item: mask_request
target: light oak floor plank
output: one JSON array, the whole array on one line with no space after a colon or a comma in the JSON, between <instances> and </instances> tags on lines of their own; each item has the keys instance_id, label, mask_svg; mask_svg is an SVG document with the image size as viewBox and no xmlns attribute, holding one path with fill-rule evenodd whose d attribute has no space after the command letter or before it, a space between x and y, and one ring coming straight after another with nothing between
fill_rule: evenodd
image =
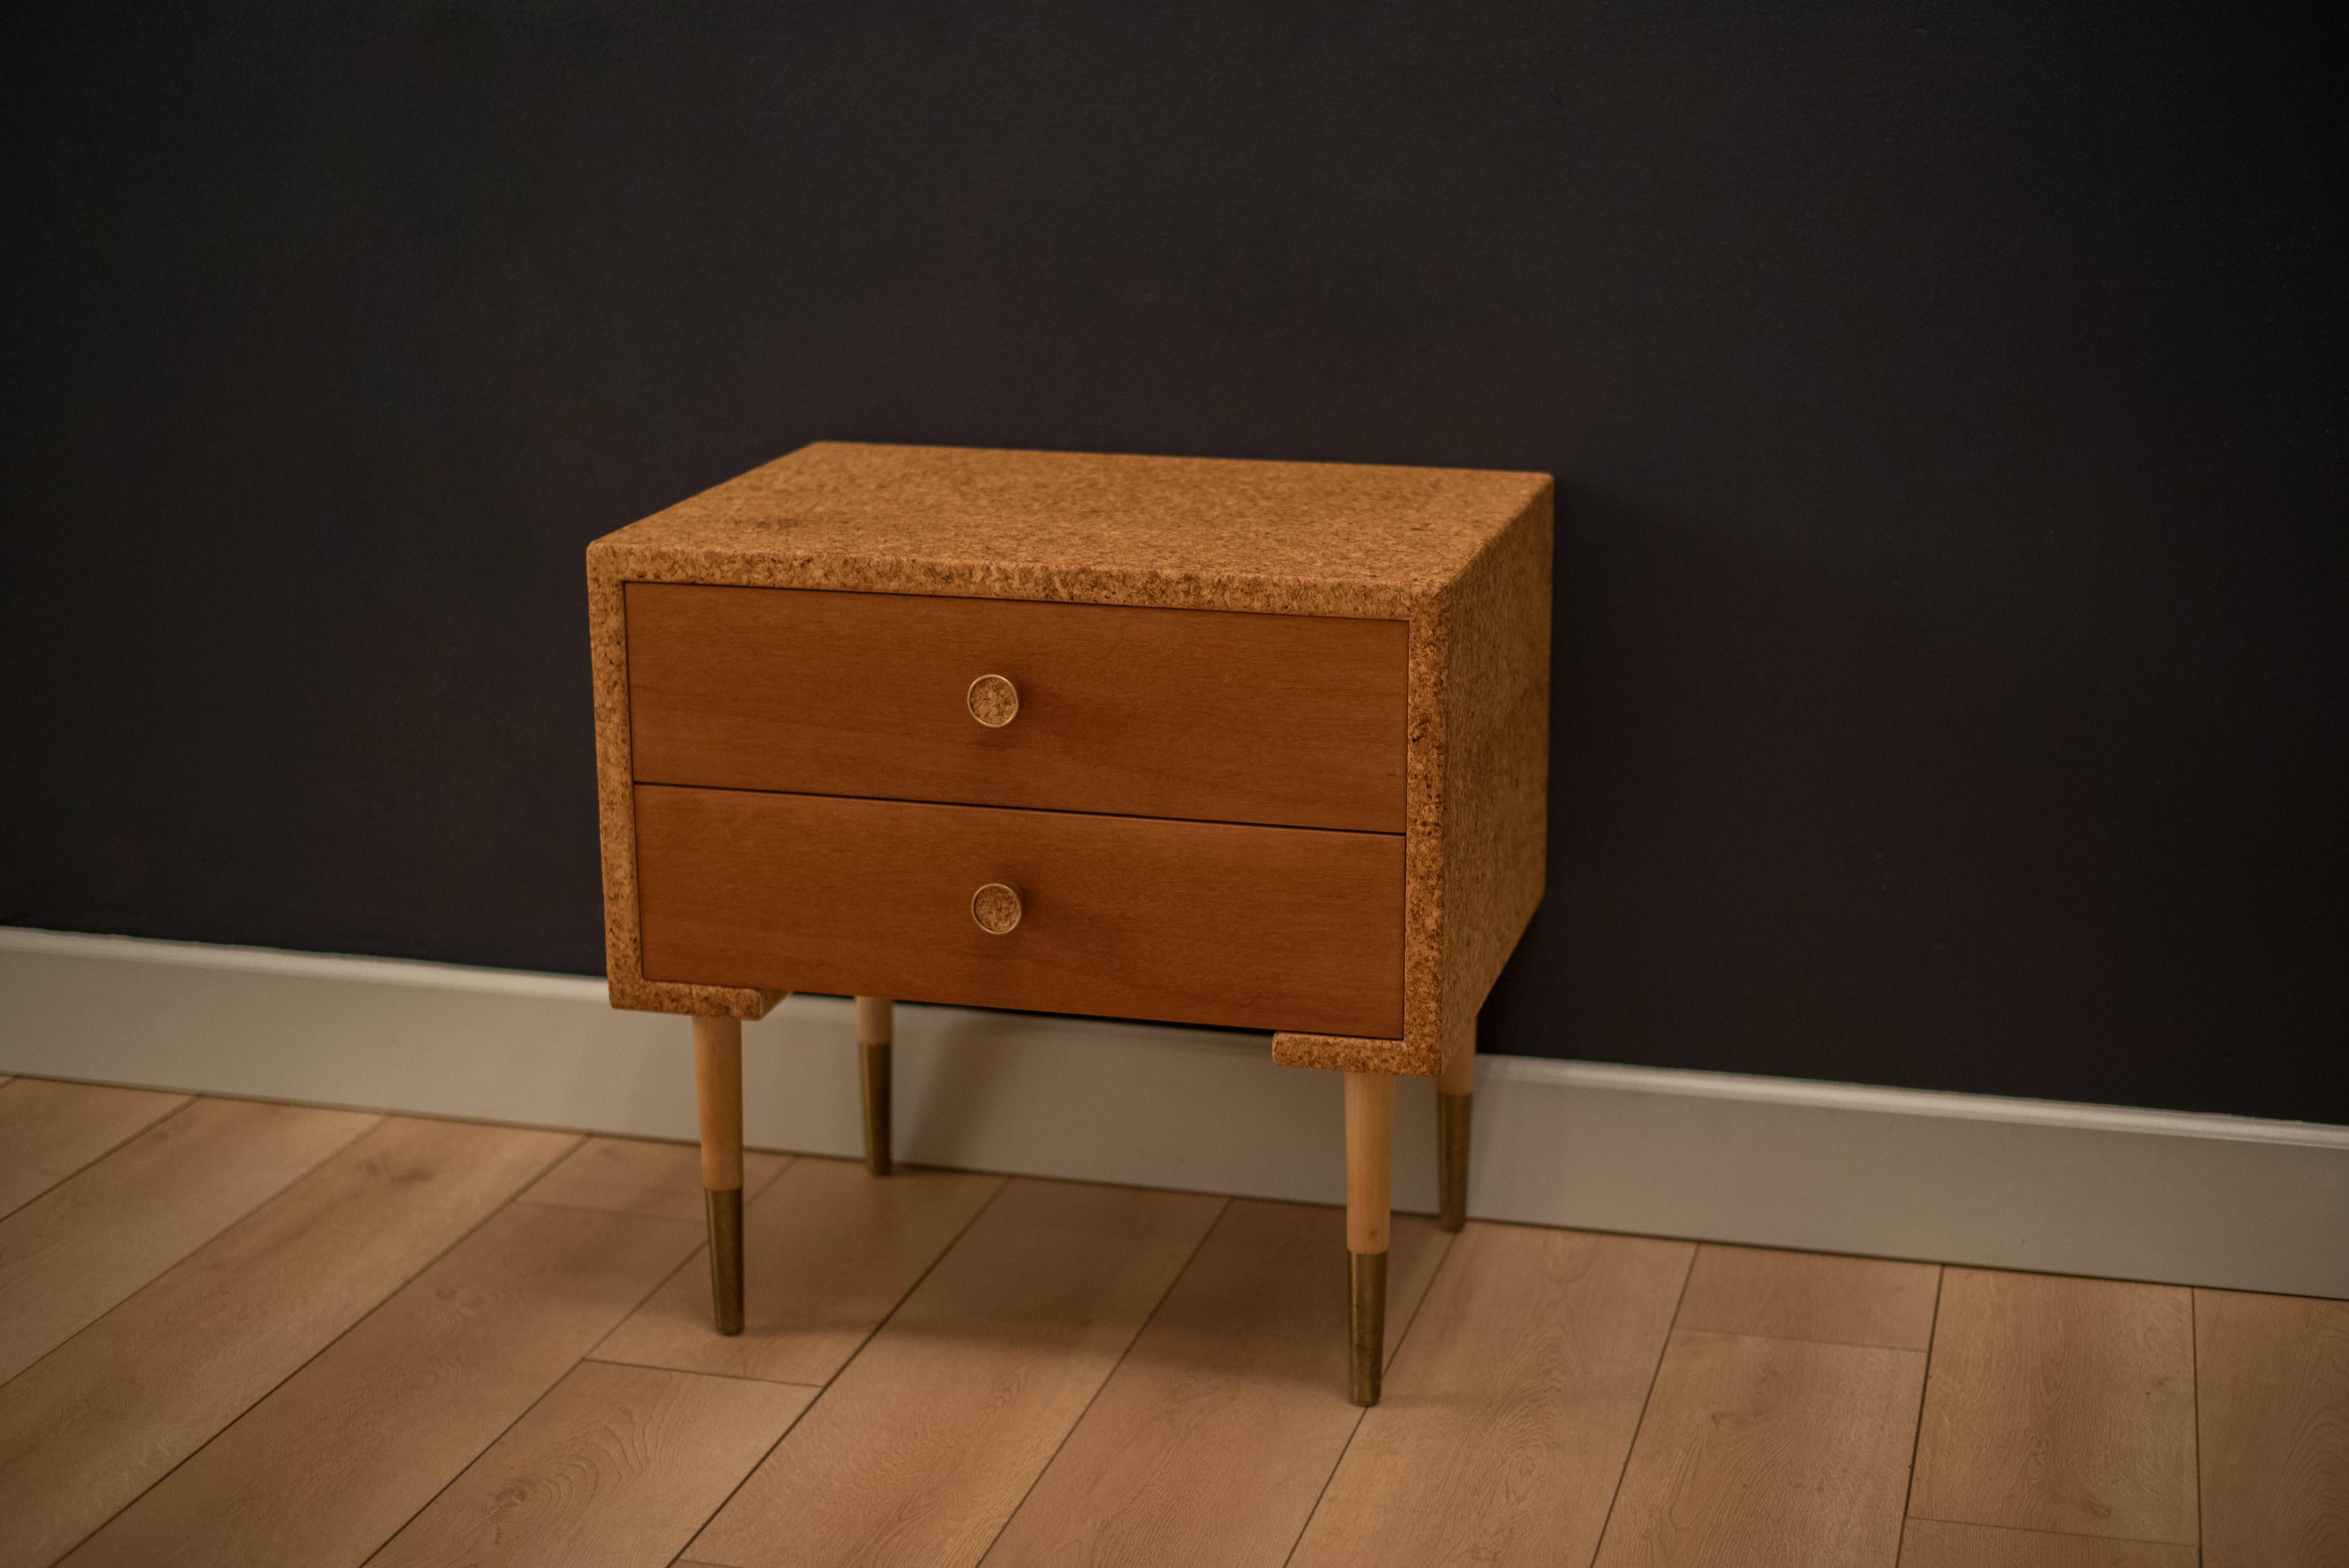
<instances>
[{"instance_id":1,"label":"light oak floor plank","mask_svg":"<svg viewBox=\"0 0 2349 1568\"><path fill-rule=\"evenodd\" d=\"M573 1135L394 1118L380 1124L22 1373L0 1396L0 1568L50 1563L120 1510L464 1235L573 1146Z\"/></svg>"},{"instance_id":2,"label":"light oak floor plank","mask_svg":"<svg viewBox=\"0 0 2349 1568\"><path fill-rule=\"evenodd\" d=\"M2192 1545L2115 1540L1913 1519L1907 1521L1899 1568L2198 1568L2198 1552Z\"/></svg>"},{"instance_id":3,"label":"light oak floor plank","mask_svg":"<svg viewBox=\"0 0 2349 1568\"><path fill-rule=\"evenodd\" d=\"M739 1336L712 1334L707 1254L690 1261L593 1353L596 1359L818 1386L831 1379L1003 1185L1002 1177L900 1168L892 1177L874 1178L859 1162L802 1157L745 1206L746 1329Z\"/></svg>"},{"instance_id":4,"label":"light oak floor plank","mask_svg":"<svg viewBox=\"0 0 2349 1568\"><path fill-rule=\"evenodd\" d=\"M1944 1273L1909 1509L1918 1517L2076 1534L2185 1543L2198 1541L2194 1357L2189 1293L2182 1288L1951 1267Z\"/></svg>"},{"instance_id":5,"label":"light oak floor plank","mask_svg":"<svg viewBox=\"0 0 2349 1568\"><path fill-rule=\"evenodd\" d=\"M1222 1198L1019 1179L1009 1183L690 1547L692 1557L737 1568L917 1563L926 1568L967 1568L984 1553L1190 1257L1225 1202Z\"/></svg>"},{"instance_id":6,"label":"light oak floor plank","mask_svg":"<svg viewBox=\"0 0 2349 1568\"><path fill-rule=\"evenodd\" d=\"M168 1118L0 1221L0 1383L14 1377L189 1253L379 1122L374 1115L205 1099Z\"/></svg>"},{"instance_id":7,"label":"light oak floor plank","mask_svg":"<svg viewBox=\"0 0 2349 1568\"><path fill-rule=\"evenodd\" d=\"M702 1226L684 1221L515 1204L502 1209L109 1523L66 1561L78 1568L158 1563L354 1568L384 1543L567 1373L582 1355L700 1243Z\"/></svg>"},{"instance_id":8,"label":"light oak floor plank","mask_svg":"<svg viewBox=\"0 0 2349 1568\"><path fill-rule=\"evenodd\" d=\"M7 1215L158 1120L189 1103L191 1096L55 1080L0 1078L0 1216Z\"/></svg>"},{"instance_id":9,"label":"light oak floor plank","mask_svg":"<svg viewBox=\"0 0 2349 1568\"><path fill-rule=\"evenodd\" d=\"M1892 1568L1899 1553L1909 1468L1927 1365L1922 1352L1675 1330L1666 1352L1596 1560L1599 1568L1661 1568L1692 1563L1733 1562L1744 1568Z\"/></svg>"},{"instance_id":10,"label":"light oak floor plank","mask_svg":"<svg viewBox=\"0 0 2349 1568\"><path fill-rule=\"evenodd\" d=\"M663 1568L818 1394L813 1387L588 1362L583 1363L379 1553L369 1568L442 1568L492 1563L507 1568Z\"/></svg>"},{"instance_id":11,"label":"light oak floor plank","mask_svg":"<svg viewBox=\"0 0 2349 1568\"><path fill-rule=\"evenodd\" d=\"M1347 1308L1342 1269L1346 1231L1342 1210L1235 1199L987 1556L988 1564L1192 1563L1282 1564L1361 1415L1347 1398ZM1396 1215L1392 1229L1387 1330L1391 1358L1451 1240L1425 1218Z\"/></svg>"},{"instance_id":12,"label":"light oak floor plank","mask_svg":"<svg viewBox=\"0 0 2349 1568\"><path fill-rule=\"evenodd\" d=\"M589 1138L516 1200L524 1202L561 1205L704 1222L706 1212L698 1147L693 1145L598 1136ZM789 1156L747 1150L742 1154L746 1202L792 1162Z\"/></svg>"},{"instance_id":13,"label":"light oak floor plank","mask_svg":"<svg viewBox=\"0 0 2349 1568\"><path fill-rule=\"evenodd\" d=\"M1713 1244L1700 1246L1675 1326L1716 1333L1917 1350L1929 1348L1940 1271L1938 1265Z\"/></svg>"},{"instance_id":14,"label":"light oak floor plank","mask_svg":"<svg viewBox=\"0 0 2349 1568\"><path fill-rule=\"evenodd\" d=\"M1687 1243L1472 1222L1455 1241L1392 1367L1381 1405L1365 1413L1292 1557L1296 1568L1350 1568L1372 1564L1588 1564L1631 1443L1695 1249Z\"/></svg>"},{"instance_id":15,"label":"light oak floor plank","mask_svg":"<svg viewBox=\"0 0 2349 1568\"><path fill-rule=\"evenodd\" d=\"M2349 1564L2349 1302L2203 1289L2195 1291L2203 1562L2207 1568L2312 1568Z\"/></svg>"},{"instance_id":16,"label":"light oak floor plank","mask_svg":"<svg viewBox=\"0 0 2349 1568\"><path fill-rule=\"evenodd\" d=\"M876 1182L854 1162L751 1156L751 1333L737 1342L710 1333L697 1153L690 1146L523 1132L0 1077L0 1193L14 1168L48 1184L0 1222L0 1352L47 1312L80 1315L0 1393L0 1563L135 1562L353 1564L398 1531L382 1561L705 1563L881 1562L1013 1563L1276 1563L1323 1478L1295 1563L1734 1563L1883 1561L1884 1470L1899 1415L1869 1416L1868 1356L1917 1359L1932 1266L1476 1225L1450 1252L1424 1220L1399 1219L1392 1266L1387 1402L1364 1417L1342 1400L1343 1290L1336 1211L1236 1200L1190 1249L1220 1200L925 1171ZM1898 1546L1902 1568L2210 1568L2349 1563L2349 1304L1952 1269L1942 1284L1911 1507L2020 1512L2033 1522L1911 1516Z\"/></svg>"}]
</instances>

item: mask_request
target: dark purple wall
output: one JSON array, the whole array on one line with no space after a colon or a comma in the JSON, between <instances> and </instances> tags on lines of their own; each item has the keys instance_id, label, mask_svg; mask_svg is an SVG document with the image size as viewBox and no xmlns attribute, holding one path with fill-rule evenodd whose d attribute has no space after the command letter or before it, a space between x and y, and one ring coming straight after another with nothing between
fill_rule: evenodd
<instances>
[{"instance_id":1,"label":"dark purple wall","mask_svg":"<svg viewBox=\"0 0 2349 1568\"><path fill-rule=\"evenodd\" d=\"M10 367L0 490L9 536L0 625L10 689L0 922L592 973L601 965L581 556L588 539L816 437L1545 469L1560 478L1551 893L1486 1016L1488 1049L2347 1121L2344 817L2343 201L2337 42L2261 13L2030 6L1371 7L363 5L10 9L5 33Z\"/></svg>"}]
</instances>

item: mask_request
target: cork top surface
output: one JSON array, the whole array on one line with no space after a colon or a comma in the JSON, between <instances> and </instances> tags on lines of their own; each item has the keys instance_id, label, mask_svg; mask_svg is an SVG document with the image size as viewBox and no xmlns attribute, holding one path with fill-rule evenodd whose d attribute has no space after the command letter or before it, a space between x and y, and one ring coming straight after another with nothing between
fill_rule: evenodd
<instances>
[{"instance_id":1,"label":"cork top surface","mask_svg":"<svg viewBox=\"0 0 2349 1568\"><path fill-rule=\"evenodd\" d=\"M807 446L597 541L590 562L622 577L1175 605L1403 614L1455 581L1480 552L1550 488L1547 475L1503 471L829 443Z\"/></svg>"}]
</instances>

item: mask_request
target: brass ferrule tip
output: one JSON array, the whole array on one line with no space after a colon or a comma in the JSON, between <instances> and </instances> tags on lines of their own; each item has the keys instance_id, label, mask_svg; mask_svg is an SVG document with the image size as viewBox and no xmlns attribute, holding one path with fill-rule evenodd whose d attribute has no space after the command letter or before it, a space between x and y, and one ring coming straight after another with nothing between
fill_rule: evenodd
<instances>
[{"instance_id":1,"label":"brass ferrule tip","mask_svg":"<svg viewBox=\"0 0 2349 1568\"><path fill-rule=\"evenodd\" d=\"M1365 1407L1376 1406L1381 1398L1384 1346L1387 1253L1363 1253L1350 1252L1350 1397L1354 1404Z\"/></svg>"},{"instance_id":2,"label":"brass ferrule tip","mask_svg":"<svg viewBox=\"0 0 2349 1568\"><path fill-rule=\"evenodd\" d=\"M708 1222L714 1314L719 1333L729 1336L741 1334L744 1325L743 1249L742 1237L742 1193L740 1188L727 1191L705 1191Z\"/></svg>"},{"instance_id":3,"label":"brass ferrule tip","mask_svg":"<svg viewBox=\"0 0 2349 1568\"><path fill-rule=\"evenodd\" d=\"M875 1176L888 1176L893 1169L891 1148L892 1068L892 1045L887 1041L861 1044L862 1077L866 1157L869 1171Z\"/></svg>"},{"instance_id":4,"label":"brass ferrule tip","mask_svg":"<svg viewBox=\"0 0 2349 1568\"><path fill-rule=\"evenodd\" d=\"M1465 1226L1468 1164L1473 1094L1454 1095L1438 1092L1439 1226L1444 1232L1458 1233Z\"/></svg>"}]
</instances>

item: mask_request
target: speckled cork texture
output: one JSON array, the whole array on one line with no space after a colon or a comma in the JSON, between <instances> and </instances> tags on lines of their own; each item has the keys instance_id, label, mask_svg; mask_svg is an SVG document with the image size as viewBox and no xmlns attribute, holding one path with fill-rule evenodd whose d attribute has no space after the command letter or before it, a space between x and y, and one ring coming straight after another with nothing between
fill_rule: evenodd
<instances>
[{"instance_id":1,"label":"speckled cork texture","mask_svg":"<svg viewBox=\"0 0 2349 1568\"><path fill-rule=\"evenodd\" d=\"M821 443L803 449L598 541L587 550L611 1000L619 1007L761 1017L781 993L644 980L638 935L622 584L633 581L872 592L1401 620L1409 622L1404 1020L1400 1040L1276 1034L1274 1059L1299 1065L1432 1076L1474 1040L1474 1016L1538 901L1543 883L1552 485L1547 476L1528 473Z\"/></svg>"}]
</instances>

